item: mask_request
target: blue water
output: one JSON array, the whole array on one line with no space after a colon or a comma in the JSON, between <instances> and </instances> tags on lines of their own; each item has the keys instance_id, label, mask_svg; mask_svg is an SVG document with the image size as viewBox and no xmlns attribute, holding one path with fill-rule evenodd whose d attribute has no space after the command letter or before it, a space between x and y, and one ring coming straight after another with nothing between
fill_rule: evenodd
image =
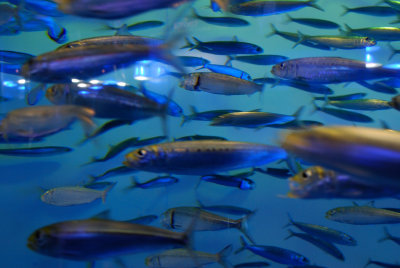
<instances>
[{"instance_id":1,"label":"blue water","mask_svg":"<svg viewBox=\"0 0 400 268\"><path fill-rule=\"evenodd\" d=\"M73 152L57 156L32 158L1 156L0 173L0 210L1 214L0 233L2 240L1 267L86 267L86 263L51 258L32 251L26 247L27 238L35 230L43 226L60 221L86 218L110 208L112 218L123 220L150 214L160 215L170 207L196 205L196 195L205 205L226 204L241 206L258 211L249 221L249 232L258 244L278 246L300 252L316 264L328 267L363 267L369 258L392 263L399 261L398 246L391 242L378 243L377 240L383 237L383 226L359 226L336 223L324 218L325 212L334 207L351 205L351 200L303 200L282 198L288 191L287 181L257 173L252 178L256 183L256 188L248 192L203 182L196 193L195 189L199 176L179 176L180 183L164 189L136 189L129 192L122 190L130 184L131 174L108 179L118 183L108 195L104 204L100 201L85 205L70 207L57 207L42 203L40 197L42 190L60 186L71 186L80 185L88 180L89 175L96 175L122 164L124 153L106 162L80 167L94 156L99 157L106 153L108 146L134 136L147 138L163 134L161 120L156 118L115 129L82 146L76 146L83 136L81 125L77 122L69 129L46 138L40 145L68 146L74 148ZM203 41L230 40L235 36L241 41L251 42L263 47L265 54L278 54L293 58L315 56L337 56L386 64L399 62L399 55L388 61L390 52L385 41L380 43L372 50L340 50L328 51L316 50L300 45L292 50L293 44L277 36L265 37L270 31L270 22L280 30L314 35L337 34L337 30L320 30L293 23L285 23L285 14L261 17L245 17L252 24L246 27L232 28L214 26L203 22L186 18L177 22L173 29L184 28L187 36L195 36ZM183 107L185 115L190 113L189 106L194 106L200 111L220 109L260 110L273 113L292 114L302 105L306 105L306 111L302 114L301 119L322 121L327 125L339 124L348 125L354 124L319 112L312 113L312 94L285 86L271 87L267 85L262 93L249 96L230 96L216 95L203 92L190 92L178 87L179 80L169 77L155 77L145 82L149 89L168 95L174 89L173 99ZM338 246L346 258L345 262L339 261L304 241L294 238L283 240L289 234L283 227L288 221L288 211L295 220L328 226L349 233L358 241L357 247ZM231 140L278 144L282 130L266 128L259 130L208 126L208 122L192 121L180 128L181 118L168 117L169 136L174 137L197 134L222 136ZM391 26L392 17L376 17L351 13L341 17L342 3L354 7L374 4L376 1L337 1L321 0L317 3L324 8L325 13L309 7L289 13L294 17L310 17L332 20L342 25L346 23L353 28L380 26ZM114 34L100 29L108 22L114 26L147 20L162 20L169 24L173 19L176 10L166 9L144 13L134 17L109 22L68 16L60 17L55 20L67 29L69 41L90 37ZM0 37L0 49L17 51L38 55L59 47L42 31ZM236 251L240 246L238 229L224 231L195 233L194 238L195 249L215 253L231 243ZM14 109L26 106L25 95L32 85L13 86L21 77L1 73L1 94L14 99L0 104L2 115ZM134 78L135 74L147 75L151 68L153 73L162 72L168 66L155 63L143 63L142 67L138 66L118 71L97 79L138 84ZM399 130L398 111L394 110L364 112L375 119L374 123L356 125L380 128L379 120L385 120L392 129ZM356 83L331 85L336 94L367 92L367 97L390 100L392 96L371 91ZM254 78L270 76L270 66L263 67L234 61L233 66L245 70ZM216 64L223 64L227 58L178 48L174 51L179 55L201 56ZM144 260L149 253L122 256L123 262L129 267L145 267ZM261 258L246 251L236 255L232 254L228 259L233 264L252 261L261 261ZM163 28L133 32L138 35L160 37L173 33L164 33ZM195 6L201 15L212 15L208 1L196 1ZM375 201L377 207L398 207L398 200L388 198ZM134 174L141 182L156 177L155 173L142 172ZM96 267L120 267L111 259L97 262ZM399 225L392 225L388 227L391 233L400 236ZM1 148L17 148L14 144L1 144ZM38 104L43 105L51 104L43 97ZM107 120L96 119L96 124L100 126ZM272 262L270 267L286 267ZM270 164L274 167L284 167L284 164ZM185 45L183 39L177 47ZM391 43L395 47L399 47L396 41ZM219 267L218 263L208 267ZM162 227L157 221L154 225Z\"/></svg>"}]
</instances>

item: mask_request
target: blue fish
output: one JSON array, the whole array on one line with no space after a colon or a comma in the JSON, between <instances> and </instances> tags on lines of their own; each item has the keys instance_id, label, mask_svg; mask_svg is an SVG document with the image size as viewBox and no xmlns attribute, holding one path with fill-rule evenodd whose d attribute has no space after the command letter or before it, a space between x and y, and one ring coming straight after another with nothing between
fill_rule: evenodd
<instances>
[{"instance_id":1,"label":"blue fish","mask_svg":"<svg viewBox=\"0 0 400 268\"><path fill-rule=\"evenodd\" d=\"M200 57L188 56L179 56L178 58L182 65L187 67L191 67L204 66L204 65L209 63L210 62L206 59ZM179 74L179 79L182 75L183 74Z\"/></svg>"},{"instance_id":2,"label":"blue fish","mask_svg":"<svg viewBox=\"0 0 400 268\"><path fill-rule=\"evenodd\" d=\"M46 146L42 147L32 147L26 148L4 149L0 149L0 155L20 156L24 157L41 156L50 156L64 153L72 151L73 149L68 147L54 146Z\"/></svg>"},{"instance_id":3,"label":"blue fish","mask_svg":"<svg viewBox=\"0 0 400 268\"><path fill-rule=\"evenodd\" d=\"M143 85L140 89L140 90L145 97L158 103L159 104L163 105L167 105L167 114L173 116L181 116L183 113L183 109L174 101L168 97L146 89Z\"/></svg>"},{"instance_id":4,"label":"blue fish","mask_svg":"<svg viewBox=\"0 0 400 268\"><path fill-rule=\"evenodd\" d=\"M203 67L196 69L199 70L204 68L208 69L213 72L225 74L243 79L247 80L251 80L251 76L246 72L236 68L231 67L224 65L210 64L206 63L208 64L204 64Z\"/></svg>"},{"instance_id":5,"label":"blue fish","mask_svg":"<svg viewBox=\"0 0 400 268\"><path fill-rule=\"evenodd\" d=\"M143 183L139 183L135 177L133 177L132 183L133 184L127 188L130 189L139 188L144 189L150 189L164 187L169 186L171 185L179 182L179 179L175 177L171 176L159 176L154 178Z\"/></svg>"},{"instance_id":6,"label":"blue fish","mask_svg":"<svg viewBox=\"0 0 400 268\"><path fill-rule=\"evenodd\" d=\"M206 175L201 177L198 185L199 185L201 181L205 181L210 182L221 185L238 188L242 190L250 190L254 189L256 183L252 180L247 178L247 176L254 174L252 173L243 173L245 174L227 175L217 175L219 174Z\"/></svg>"}]
</instances>

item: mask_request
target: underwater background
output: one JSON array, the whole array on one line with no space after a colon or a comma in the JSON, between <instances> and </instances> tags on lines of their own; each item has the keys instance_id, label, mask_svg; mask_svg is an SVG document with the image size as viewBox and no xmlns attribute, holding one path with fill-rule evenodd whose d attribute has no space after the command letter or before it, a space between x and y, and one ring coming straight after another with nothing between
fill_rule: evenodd
<instances>
[{"instance_id":1,"label":"underwater background","mask_svg":"<svg viewBox=\"0 0 400 268\"><path fill-rule=\"evenodd\" d=\"M205 205L226 204L244 207L257 211L248 221L248 231L257 244L278 246L296 251L310 259L312 263L327 267L363 267L369 258L392 263L400 261L398 244L377 241L384 236L382 225L351 225L325 220L325 212L333 207L350 206L352 200L336 199L314 199L306 200L285 198L289 188L287 180L259 173L250 178L256 182L256 188L247 191L204 182L195 190L200 176L177 175L180 182L166 188L125 190L131 183L131 177L135 176L140 181L146 181L158 175L150 172L138 172L106 179L118 184L107 194L105 203L99 200L89 204L67 207L52 206L42 202L40 198L43 190L61 186L77 186L89 181L89 177L121 165L125 155L130 149L108 161L81 166L93 157L103 156L111 145L131 137L149 138L163 134L161 118L152 118L114 129L80 146L76 145L85 136L79 123L74 123L70 129L50 136L35 145L46 146L65 146L73 148L73 152L47 157L22 157L0 156L0 199L0 236L3 240L1 253L2 267L86 267L86 263L48 257L30 250L26 245L28 236L36 229L49 224L67 220L88 218L109 208L112 219L123 220L151 214L160 215L169 208L180 206L196 206L199 199ZM286 14L256 17L243 17L251 23L244 27L219 27L189 17L191 13L175 22L176 9L160 9L123 19L108 21L66 15L54 19L67 30L68 41L104 35L113 35L115 31L103 29L106 24L117 26L150 20L162 20L165 24L176 23L168 33L164 27L132 32L134 34L161 38L173 34L173 30L184 27L187 38L193 36L202 41L232 40L236 36L238 40L259 45L264 49L264 54L275 54L293 58L317 56L336 56L385 64L396 64L400 57L396 55L389 61L390 50L385 42L380 42L375 46L367 49L326 51L313 49L302 45L292 48L293 43L275 35L266 37L272 31L270 24L283 31L313 35L338 34L338 30L318 29L286 21ZM313 110L312 99L316 94L281 85L273 87L265 85L263 92L251 95L230 96L188 91L178 87L179 79L161 74L174 69L164 64L146 61L95 79L103 81L111 81L139 85L138 76L151 77L145 82L146 88L161 94L168 95L183 108L185 115L191 113L190 107L194 106L199 111L222 109L255 110L291 115L301 106L307 107L300 117L303 120L316 120L328 125L354 125L380 128L382 119L394 130L400 130L399 112L393 109L380 111L363 112L375 120L371 123L353 123ZM192 121L180 126L182 118L169 116L167 120L169 139L190 135L216 135L235 141L244 141L278 145L282 134L288 131L274 128L254 129L210 126L207 121ZM284 240L289 234L285 226L288 222L288 213L297 221L323 225L343 231L354 237L358 243L356 247L338 246L345 256L345 261L338 260L305 241L295 238ZM351 7L374 5L376 1L319 0L318 4L325 12L309 7L290 12L290 16L326 19L339 23L343 29L345 23L354 28L381 26L390 26L395 17L380 17L351 13L341 16L344 10L342 4ZM0 49L22 52L38 55L55 49L60 45L48 38L45 31L25 32L12 36L0 36ZM13 99L0 104L2 116L14 109L27 106L25 96L36 83L24 83L19 76L1 73L1 96ZM215 253L231 243L236 251L240 246L240 232L236 228L213 232L197 232L193 237L195 249ZM328 85L337 95L362 92L368 93L367 98L390 100L394 95L375 92L355 83ZM271 66L260 66L234 61L233 66L249 73L253 78L272 77ZM224 64L227 57L180 49L186 43L183 37L173 52L177 55L200 56L215 64ZM121 256L126 267L146 267L144 260L150 253ZM232 264L264 260L260 257L245 251L236 255L232 253L227 259ZM207 1L196 1L194 6L198 14L210 16L214 14ZM375 201L376 207L398 207L399 200L385 197ZM121 267L112 258L96 262L96 267ZM400 235L400 225L393 224L387 227L392 235ZM0 148L18 148L19 144L1 143ZM286 167L286 163L272 163L269 167ZM95 122L98 127L108 120L95 118ZM43 96L38 105L52 104ZM286 267L266 260L274 267ZM364 205L369 200L354 200ZM157 219L152 225L162 227ZM390 42L395 48L400 42ZM221 267L219 263L207 267Z\"/></svg>"}]
</instances>

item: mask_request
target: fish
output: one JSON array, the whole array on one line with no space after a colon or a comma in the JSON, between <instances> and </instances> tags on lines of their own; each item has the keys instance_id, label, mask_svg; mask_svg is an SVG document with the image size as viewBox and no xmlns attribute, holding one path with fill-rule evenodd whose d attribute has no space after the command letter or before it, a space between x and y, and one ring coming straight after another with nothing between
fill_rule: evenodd
<instances>
[{"instance_id":1,"label":"fish","mask_svg":"<svg viewBox=\"0 0 400 268\"><path fill-rule=\"evenodd\" d=\"M222 175L214 174L212 175L205 175L200 178L200 182L203 181L211 182L217 184L226 186L240 188L238 189L245 190L250 190L254 189L256 183L252 180L245 177L247 176L241 176L240 174L236 175Z\"/></svg>"},{"instance_id":2,"label":"fish","mask_svg":"<svg viewBox=\"0 0 400 268\"><path fill-rule=\"evenodd\" d=\"M239 15L252 16L265 16L278 14L296 10L309 6L324 12L324 10L316 4L316 0L300 1L289 0L285 1L268 0L260 1L255 0L253 1L247 1L243 3L234 4L228 8L229 12Z\"/></svg>"},{"instance_id":3,"label":"fish","mask_svg":"<svg viewBox=\"0 0 400 268\"><path fill-rule=\"evenodd\" d=\"M81 145L85 143L89 140L99 136L99 135L103 134L112 129L118 127L125 125L129 125L133 123L133 121L131 120L125 120L115 119L105 123L97 129L93 131L90 135L86 137L81 141L80 141L78 145Z\"/></svg>"},{"instance_id":4,"label":"fish","mask_svg":"<svg viewBox=\"0 0 400 268\"><path fill-rule=\"evenodd\" d=\"M256 55L244 56L228 55L228 59L226 63L224 64L230 64L233 60L252 64L265 66L266 65L272 65L283 61L288 59L288 57L280 55L266 54L262 54L264 55Z\"/></svg>"},{"instance_id":5,"label":"fish","mask_svg":"<svg viewBox=\"0 0 400 268\"><path fill-rule=\"evenodd\" d=\"M198 200L196 201L201 209L210 211L215 212L223 213L233 215L241 216L246 215L253 214L257 211L241 207L234 206L228 205L220 205L206 206L203 204Z\"/></svg>"},{"instance_id":6,"label":"fish","mask_svg":"<svg viewBox=\"0 0 400 268\"><path fill-rule=\"evenodd\" d=\"M370 64L366 62L345 58L337 57L308 57L304 58L300 58L284 61L273 66L271 73L280 78L298 80L310 83L320 83L324 84L335 83L349 82L382 78L387 77L398 77L400 74L397 70L383 67L382 65L374 63Z\"/></svg>"},{"instance_id":7,"label":"fish","mask_svg":"<svg viewBox=\"0 0 400 268\"><path fill-rule=\"evenodd\" d=\"M170 98L166 96L157 93L153 91L150 91L143 86L141 86L139 90L145 97L157 103L166 107L166 111L168 115L175 116L180 116L183 114L183 110L178 103L177 103Z\"/></svg>"},{"instance_id":8,"label":"fish","mask_svg":"<svg viewBox=\"0 0 400 268\"><path fill-rule=\"evenodd\" d=\"M26 9L42 15L54 17L60 17L64 14L57 10L57 5L55 2L48 0L8 0L6 1L15 5L20 5L22 2L24 9Z\"/></svg>"},{"instance_id":9,"label":"fish","mask_svg":"<svg viewBox=\"0 0 400 268\"><path fill-rule=\"evenodd\" d=\"M29 147L25 148L5 149L0 149L0 155L18 156L22 157L43 156L49 156L61 154L69 152L70 152L74 149L68 147L58 146L44 146L40 147Z\"/></svg>"},{"instance_id":10,"label":"fish","mask_svg":"<svg viewBox=\"0 0 400 268\"><path fill-rule=\"evenodd\" d=\"M326 219L338 222L350 224L355 225L364 225L387 224L393 224L400 223L400 213L385 209L372 207L367 205L363 206L353 205L355 206L342 207L338 207L327 211L325 215Z\"/></svg>"},{"instance_id":11,"label":"fish","mask_svg":"<svg viewBox=\"0 0 400 268\"><path fill-rule=\"evenodd\" d=\"M230 126L239 127L254 128L259 129L265 127L269 125L274 125L285 124L290 122L296 120L301 113L304 107L300 107L293 115L287 115L274 113L264 112L256 112L258 111L250 112L239 112L224 114L214 118L209 125L213 126Z\"/></svg>"},{"instance_id":12,"label":"fish","mask_svg":"<svg viewBox=\"0 0 400 268\"><path fill-rule=\"evenodd\" d=\"M214 263L218 263L225 267L226 267L226 259L232 251L232 245L228 245L217 253L215 254L199 251L191 251L184 249L175 249L169 250L153 255L146 257L145 262L146 266L153 268L175 268L177 267L194 268Z\"/></svg>"},{"instance_id":13,"label":"fish","mask_svg":"<svg viewBox=\"0 0 400 268\"><path fill-rule=\"evenodd\" d=\"M386 6L365 6L352 8L342 5L344 12L340 15L345 15L349 13L356 13L365 15L378 16L395 16L400 15L398 11L390 7Z\"/></svg>"},{"instance_id":14,"label":"fish","mask_svg":"<svg viewBox=\"0 0 400 268\"><path fill-rule=\"evenodd\" d=\"M67 84L57 84L52 86L46 90L46 98L54 104L59 105L69 104L83 106L95 110L95 116L101 118L109 118L136 121L149 118L155 116L164 116L167 108L166 106L146 97L120 89L112 85L95 85L83 83L71 83Z\"/></svg>"},{"instance_id":15,"label":"fish","mask_svg":"<svg viewBox=\"0 0 400 268\"><path fill-rule=\"evenodd\" d=\"M198 14L195 10L193 10L192 17L196 19L198 19L204 22L214 25L226 27L241 27L250 25L251 24L247 21L243 19L235 17L230 17L226 16L222 17L216 17L202 16Z\"/></svg>"},{"instance_id":16,"label":"fish","mask_svg":"<svg viewBox=\"0 0 400 268\"><path fill-rule=\"evenodd\" d=\"M161 0L144 2L137 0L119 0L110 2L106 0L99 1L95 0L54 0L58 5L58 9L62 12L68 14L84 17L104 19L119 19L143 13L151 10L162 9L170 7L175 7L189 0Z\"/></svg>"},{"instance_id":17,"label":"fish","mask_svg":"<svg viewBox=\"0 0 400 268\"><path fill-rule=\"evenodd\" d=\"M399 39L400 37L400 28L394 27L374 27L362 28L354 29L352 28L346 24L345 25L344 23L346 31L342 31L346 34L352 35L367 36L374 39L376 41L395 41Z\"/></svg>"},{"instance_id":18,"label":"fish","mask_svg":"<svg viewBox=\"0 0 400 268\"><path fill-rule=\"evenodd\" d=\"M327 35L321 35L317 36L305 35L298 31L299 40L293 45L293 48L305 41L306 41L326 46L333 48L346 49L363 49L374 46L377 44L375 40L369 37L351 36Z\"/></svg>"},{"instance_id":19,"label":"fish","mask_svg":"<svg viewBox=\"0 0 400 268\"><path fill-rule=\"evenodd\" d=\"M87 219L83 220L75 220L59 222L39 228L29 236L27 245L31 250L44 255L70 260L87 261L92 261L100 259L109 258L121 255L173 248L189 247L190 239L188 233L181 233L150 226L110 220L92 219Z\"/></svg>"},{"instance_id":20,"label":"fish","mask_svg":"<svg viewBox=\"0 0 400 268\"><path fill-rule=\"evenodd\" d=\"M207 72L195 72L197 73L192 73L185 76L184 77L179 86L187 90L192 91L200 91L209 93L213 94L232 95L250 95L263 90L263 85L257 84L251 81L228 75L219 73Z\"/></svg>"},{"instance_id":21,"label":"fish","mask_svg":"<svg viewBox=\"0 0 400 268\"><path fill-rule=\"evenodd\" d=\"M330 88L322 84L314 84L299 80L289 80L274 78L258 78L253 80L254 82L259 83L265 83L272 84L272 87L279 86L287 86L299 89L307 92L319 94L329 95L334 94L334 91Z\"/></svg>"},{"instance_id":22,"label":"fish","mask_svg":"<svg viewBox=\"0 0 400 268\"><path fill-rule=\"evenodd\" d=\"M6 140L9 136L17 137L38 138L56 133L66 128L78 119L82 123L87 133L94 124L91 118L94 116L94 111L88 108L72 105L48 106L38 106L26 107L13 110L7 113L6 117L0 122L0 131Z\"/></svg>"},{"instance_id":23,"label":"fish","mask_svg":"<svg viewBox=\"0 0 400 268\"><path fill-rule=\"evenodd\" d=\"M235 40L233 41L216 41L202 42L197 38L193 36L194 42L193 44L189 39L186 38L186 45L181 48L190 48L189 51L196 49L197 50L206 53L218 55L244 54L259 54L263 52L263 49L259 46L251 43L245 42L240 42Z\"/></svg>"},{"instance_id":24,"label":"fish","mask_svg":"<svg viewBox=\"0 0 400 268\"><path fill-rule=\"evenodd\" d=\"M202 140L228 140L227 138L223 137L215 136L203 135L199 135L195 134L197 135L185 136L183 136L178 138L174 138L174 141L185 141Z\"/></svg>"},{"instance_id":25,"label":"fish","mask_svg":"<svg viewBox=\"0 0 400 268\"><path fill-rule=\"evenodd\" d=\"M336 107L348 109L369 111L382 110L391 109L390 103L387 101L382 100L378 99L358 99L354 100L331 100L327 102L327 104L332 105Z\"/></svg>"},{"instance_id":26,"label":"fish","mask_svg":"<svg viewBox=\"0 0 400 268\"><path fill-rule=\"evenodd\" d=\"M286 14L287 21L290 22L294 22L300 24L309 26L320 29L335 29L340 28L340 25L334 22L326 20L311 18L295 18L291 16L288 14Z\"/></svg>"},{"instance_id":27,"label":"fish","mask_svg":"<svg viewBox=\"0 0 400 268\"><path fill-rule=\"evenodd\" d=\"M97 190L106 188L110 186L111 185L116 184L112 182L95 182L93 183L88 183L84 185L82 185L86 188L93 189Z\"/></svg>"},{"instance_id":28,"label":"fish","mask_svg":"<svg viewBox=\"0 0 400 268\"><path fill-rule=\"evenodd\" d=\"M306 257L294 251L278 247L273 246L255 245L251 245L246 242L241 235L240 239L242 247L234 253L238 253L246 249L250 251L255 254L281 264L289 265L302 266L309 264L310 262Z\"/></svg>"},{"instance_id":29,"label":"fish","mask_svg":"<svg viewBox=\"0 0 400 268\"><path fill-rule=\"evenodd\" d=\"M71 186L53 188L47 191L41 195L41 199L44 203L56 206L69 206L80 205L90 203L98 199L102 199L104 204L106 196L110 190L114 187L116 183L109 185L106 189L102 190L97 190L85 187L77 186L69 187Z\"/></svg>"},{"instance_id":30,"label":"fish","mask_svg":"<svg viewBox=\"0 0 400 268\"><path fill-rule=\"evenodd\" d=\"M340 260L344 261L345 259L342 252L333 244L330 242L325 241L319 238L317 238L313 236L306 233L298 233L293 231L289 229L289 236L286 237L285 240L292 237L297 237L306 241L314 245L330 255Z\"/></svg>"},{"instance_id":31,"label":"fish","mask_svg":"<svg viewBox=\"0 0 400 268\"><path fill-rule=\"evenodd\" d=\"M12 64L22 64L33 57L35 56L27 53L19 52L4 50L0 50L0 61L1 61Z\"/></svg>"},{"instance_id":32,"label":"fish","mask_svg":"<svg viewBox=\"0 0 400 268\"><path fill-rule=\"evenodd\" d=\"M138 188L145 189L150 189L164 187L172 185L179 182L179 179L175 177L171 176L159 176L142 183L138 183L137 178L133 177L132 182L132 184L127 188L130 189Z\"/></svg>"},{"instance_id":33,"label":"fish","mask_svg":"<svg viewBox=\"0 0 400 268\"><path fill-rule=\"evenodd\" d=\"M355 93L343 95L328 96L322 97L313 97L314 100L322 100L335 101L352 100L361 99L367 95L367 93L366 93L360 92L362 93Z\"/></svg>"},{"instance_id":34,"label":"fish","mask_svg":"<svg viewBox=\"0 0 400 268\"><path fill-rule=\"evenodd\" d=\"M163 143L142 147L127 154L123 163L128 167L144 171L172 174L193 175L200 175L251 167L263 165L278 160L287 158L286 151L278 147L262 144L231 141L207 140L193 141L171 142Z\"/></svg>"},{"instance_id":35,"label":"fish","mask_svg":"<svg viewBox=\"0 0 400 268\"><path fill-rule=\"evenodd\" d=\"M285 179L289 178L292 174L290 170L285 168L273 168L269 167L265 169L266 170L259 168L254 168L254 171L257 172L268 175L276 177Z\"/></svg>"},{"instance_id":36,"label":"fish","mask_svg":"<svg viewBox=\"0 0 400 268\"><path fill-rule=\"evenodd\" d=\"M252 80L250 74L249 74L246 72L239 69L235 68L225 65L210 64L206 63L208 64L205 64L201 67L196 70L199 70L205 68L211 71L211 72L224 74L240 78L246 80Z\"/></svg>"},{"instance_id":37,"label":"fish","mask_svg":"<svg viewBox=\"0 0 400 268\"><path fill-rule=\"evenodd\" d=\"M183 66L190 67L204 66L206 64L210 63L210 61L201 57L187 56L177 56L178 60L180 61Z\"/></svg>"},{"instance_id":38,"label":"fish","mask_svg":"<svg viewBox=\"0 0 400 268\"><path fill-rule=\"evenodd\" d=\"M234 265L234 268L247 268L256 267L260 268L270 266L270 264L266 262L249 262L245 263L242 263Z\"/></svg>"},{"instance_id":39,"label":"fish","mask_svg":"<svg viewBox=\"0 0 400 268\"><path fill-rule=\"evenodd\" d=\"M125 221L128 222L138 224L147 225L151 223L157 219L158 219L158 216L156 215L145 215L147 216L143 216L128 220Z\"/></svg>"},{"instance_id":40,"label":"fish","mask_svg":"<svg viewBox=\"0 0 400 268\"><path fill-rule=\"evenodd\" d=\"M375 261L371 259L368 259L368 261L366 265L364 267L371 265L369 264L374 264L382 267L391 268L400 268L400 265L396 264L392 264L379 261Z\"/></svg>"},{"instance_id":41,"label":"fish","mask_svg":"<svg viewBox=\"0 0 400 268\"><path fill-rule=\"evenodd\" d=\"M383 0L383 2L384 2L393 8L400 11L400 2L397 0Z\"/></svg>"},{"instance_id":42,"label":"fish","mask_svg":"<svg viewBox=\"0 0 400 268\"><path fill-rule=\"evenodd\" d=\"M108 25L105 26L105 29L112 30L116 30L117 32L123 28L127 31L137 31L149 29L163 26L165 23L162 21L155 20L151 20L149 21L144 21L138 22L128 25L125 24L119 27L115 27Z\"/></svg>"},{"instance_id":43,"label":"fish","mask_svg":"<svg viewBox=\"0 0 400 268\"><path fill-rule=\"evenodd\" d=\"M290 192L286 195L291 198L313 199L316 198L341 198L360 199L362 198L371 199L396 196L400 194L400 191L392 188L385 187L381 187L378 185L371 185L358 181L357 178L353 178L349 175L340 173L318 166L313 166L301 171L289 179Z\"/></svg>"},{"instance_id":44,"label":"fish","mask_svg":"<svg viewBox=\"0 0 400 268\"><path fill-rule=\"evenodd\" d=\"M400 237L396 237L390 234L387 228L385 226L384 228L384 237L378 240L378 242L382 242L388 240L392 241L398 245L400 245Z\"/></svg>"},{"instance_id":45,"label":"fish","mask_svg":"<svg viewBox=\"0 0 400 268\"><path fill-rule=\"evenodd\" d=\"M400 87L400 79L396 78L386 78L388 79L383 79L376 82L379 83L392 87ZM394 92L397 93L397 92L398 91Z\"/></svg>"},{"instance_id":46,"label":"fish","mask_svg":"<svg viewBox=\"0 0 400 268\"><path fill-rule=\"evenodd\" d=\"M306 161L352 176L360 182L371 185L377 185L388 188L399 189L398 175L400 171L397 164L400 156L400 132L374 128L345 126L322 126L287 134L283 139L282 148ZM357 152L356 156L353 152Z\"/></svg>"},{"instance_id":47,"label":"fish","mask_svg":"<svg viewBox=\"0 0 400 268\"><path fill-rule=\"evenodd\" d=\"M387 94L395 94L399 92L392 86L386 84L382 82L376 81L378 82L369 83L365 81L357 81L358 84L363 86L374 91Z\"/></svg>"},{"instance_id":48,"label":"fish","mask_svg":"<svg viewBox=\"0 0 400 268\"><path fill-rule=\"evenodd\" d=\"M247 222L249 215L247 215L241 218L236 220L218 215L201 209L197 207L174 207L176 208L171 208L164 212L161 217L161 224L165 227L170 229L179 230L183 230L187 229L189 225L194 221L193 231L213 231L229 229L237 229L243 233L247 237L249 237L247 230Z\"/></svg>"},{"instance_id":49,"label":"fish","mask_svg":"<svg viewBox=\"0 0 400 268\"><path fill-rule=\"evenodd\" d=\"M210 121L214 118L224 114L236 112L240 112L240 110L225 109L223 110L213 110L201 112L197 111L196 107L190 105L190 109L192 113L189 115L184 115L182 118L181 126L190 121L195 120L206 121Z\"/></svg>"},{"instance_id":50,"label":"fish","mask_svg":"<svg viewBox=\"0 0 400 268\"><path fill-rule=\"evenodd\" d=\"M119 167L112 168L99 175L90 175L90 181L93 182L94 182L108 178L121 175L130 174L136 172L138 172L137 171L124 165L122 166L117 166Z\"/></svg>"}]
</instances>

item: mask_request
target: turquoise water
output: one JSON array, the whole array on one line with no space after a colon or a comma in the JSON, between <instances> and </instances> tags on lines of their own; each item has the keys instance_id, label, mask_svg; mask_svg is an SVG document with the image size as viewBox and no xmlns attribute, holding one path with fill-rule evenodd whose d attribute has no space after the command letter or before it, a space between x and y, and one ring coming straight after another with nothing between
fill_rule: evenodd
<instances>
[{"instance_id":1,"label":"turquoise water","mask_svg":"<svg viewBox=\"0 0 400 268\"><path fill-rule=\"evenodd\" d=\"M36 158L1 156L0 173L0 188L2 220L0 224L0 233L3 240L2 267L85 267L86 263L51 258L32 251L26 247L27 238L35 230L43 226L60 221L87 218L109 208L112 219L123 220L150 214L160 215L169 208L180 206L195 206L197 197L206 205L226 204L241 206L258 211L249 219L249 232L257 244L278 246L302 253L314 263L326 267L363 267L369 258L392 263L398 261L398 246L391 242L377 243L383 236L383 225L359 226L342 224L324 219L325 212L334 207L351 205L351 200L305 200L282 198L288 191L288 181L257 173L252 178L256 183L255 190L247 191L206 183L194 190L200 176L176 176L181 180L178 184L165 188L124 190L130 183L130 174L107 179L118 183L107 196L105 204L98 200L90 204L70 207L57 207L42 203L40 197L42 190L60 186L76 186L88 181L90 175L96 175L121 164L127 151L106 162L80 166L94 157L104 156L109 146L131 137L147 138L163 134L162 123L158 117L115 129L82 146L76 146L83 136L82 126L76 122L70 129L47 137L38 146L67 146L73 148L73 152L56 156ZM230 40L235 36L241 41L251 42L262 47L265 54L279 54L292 58L316 56L338 56L395 65L399 58L395 56L388 62L390 51L386 42L380 42L372 49L321 51L300 45L294 48L292 43L278 36L264 37L271 32L270 23L274 24L279 30L313 35L338 34L337 30L324 30L286 22L285 14L261 17L242 17L250 22L250 26L233 28L215 26L187 17L174 23L173 32L183 28L187 37L194 36L203 41ZM173 90L173 99L182 106L185 115L190 113L190 105L201 111L217 109L260 110L273 113L291 114L304 104L306 109L300 119L320 121L327 125L354 125L349 122L318 112L313 113L311 102L313 94L284 86L271 87L267 84L262 93L249 96L229 96L187 91L178 87L179 80L172 77L161 76L152 78L145 82L148 89L167 95ZM283 240L289 234L283 227L288 221L287 213L299 221L323 225L343 231L353 236L359 244L355 247L339 246L346 259L343 263L304 241L294 238ZM284 130L266 128L259 130L229 127L213 127L202 121L192 121L180 127L180 117L168 117L168 127L170 138L196 134L222 136L230 140L254 142L277 145ZM173 21L176 11L171 8L146 13L125 19L106 21L68 16L56 18L57 22L67 29L69 42L84 38L114 34L101 28L108 23L115 26L148 20L164 20L167 25ZM341 17L343 3L352 7L375 4L370 1L335 1L321 0L317 3L325 9L325 13L309 7L289 13L294 17L307 17L326 19L355 28L379 26L389 26L394 17L377 17L350 13ZM38 55L56 49L59 45L48 38L44 31L26 32L13 36L0 36L0 50L10 50ZM240 246L238 229L197 233L194 236L194 249L215 253L231 243L236 251ZM27 106L25 96L32 84L10 87L10 82L18 83L20 77L1 73L2 96L12 97L12 101L0 103L2 115L14 109ZM109 80L138 85L138 81L134 79L135 73L165 72L168 66L152 62L139 64L98 78L103 81ZM356 125L380 128L380 120L384 120L393 130L400 130L398 111L394 110L363 112L375 119L374 123ZM368 98L391 100L391 95L374 92L354 83L329 85L337 95L366 91ZM232 66L245 70L254 78L270 76L271 65L263 67L234 61ZM175 50L176 55L201 56L216 64L224 64L226 57L179 49L185 43L182 39ZM148 253L121 256L123 261L128 267L145 267L144 260ZM261 261L261 258L246 251L236 255L232 254L227 259L233 264L252 261ZM157 37L174 34L161 28L132 32L138 35ZM195 1L196 10L203 15L213 15L206 1ZM386 198L375 201L376 207L397 207L398 200ZM148 171L133 174L142 182L158 175ZM113 259L106 259L96 263L96 267L119 267ZM395 224L388 227L392 234L400 236L400 228ZM18 148L16 144L1 144L1 148ZM37 104L44 105L51 104L45 97ZM284 163L273 163L270 167L285 167ZM108 120L95 119L95 123L99 126ZM285 266L271 262L271 267L281 267ZM162 227L157 220L153 225ZM208 267L219 267L218 263ZM391 42L396 48L397 42Z\"/></svg>"}]
</instances>

